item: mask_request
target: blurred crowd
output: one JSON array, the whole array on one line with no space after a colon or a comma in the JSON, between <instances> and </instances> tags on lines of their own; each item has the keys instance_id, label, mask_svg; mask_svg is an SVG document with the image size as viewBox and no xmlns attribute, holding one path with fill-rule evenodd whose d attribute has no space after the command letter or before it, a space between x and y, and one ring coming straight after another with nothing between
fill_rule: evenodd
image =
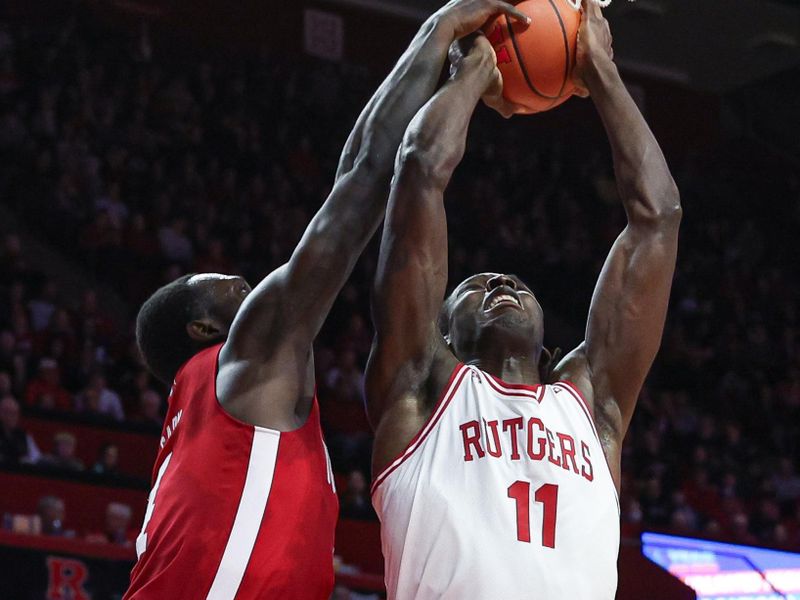
<instances>
[{"instance_id":1,"label":"blurred crowd","mask_svg":"<svg viewBox=\"0 0 800 600\"><path fill-rule=\"evenodd\" d=\"M0 462L56 463L67 470L86 468L72 458L76 439L35 440L19 426L19 414L79 413L93 422L161 425L167 392L143 370L131 333L137 305L156 287L188 271L242 273L252 284L286 260L312 215L329 191L339 152L360 109L379 81L362 68L315 62L278 60L265 51L243 57L165 53L145 34L124 37L77 19L51 27L0 27L0 191L5 205L34 233L82 265L97 281L110 285L130 303L129 320L115 324L93 289L71 306L49 276L29 265L18 235L6 235L0 255ZM712 147L689 149L670 159L685 207L679 261L662 351L644 390L624 448L622 518L627 525L718 537L734 541L800 548L800 357L798 341L800 178L745 140L727 140ZM625 222L615 188L609 150L593 113L574 123L557 116L507 122L481 108L471 130L467 155L448 192L451 283L480 270L515 272L534 288L546 312L546 344L565 346L579 341L592 290L608 249ZM322 415L335 466L343 481L342 512L352 518L374 518L368 495L371 434L363 412L363 367L372 341L367 298L376 255L373 242L342 293L315 350Z\"/></svg>"},{"instance_id":2,"label":"blurred crowd","mask_svg":"<svg viewBox=\"0 0 800 600\"><path fill-rule=\"evenodd\" d=\"M35 514L20 514L4 513L3 518L3 529L19 534L30 535L44 535L74 539L81 539L87 542L98 544L110 544L133 548L137 532L134 528L135 524L131 522L132 510L129 505L117 502L108 503L102 519L98 519L98 530L85 532L81 536L74 530L66 528L67 514L64 500L54 495L40 497L37 503Z\"/></svg>"}]
</instances>

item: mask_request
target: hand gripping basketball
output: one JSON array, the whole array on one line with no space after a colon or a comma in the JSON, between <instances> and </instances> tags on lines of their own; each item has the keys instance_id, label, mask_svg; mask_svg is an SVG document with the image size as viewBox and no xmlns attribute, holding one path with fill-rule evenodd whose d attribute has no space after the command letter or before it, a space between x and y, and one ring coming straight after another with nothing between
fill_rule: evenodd
<instances>
[{"instance_id":1,"label":"hand gripping basketball","mask_svg":"<svg viewBox=\"0 0 800 600\"><path fill-rule=\"evenodd\" d=\"M457 69L464 59L472 50L479 37L482 45L492 53L495 65L491 81L481 98L487 106L495 110L505 118L509 118L515 114L528 114L533 112L526 107L509 101L503 96L503 81L501 72L496 66L496 56L492 47L482 32L476 32L463 38L456 40L451 44L448 55L450 62L450 75L454 75Z\"/></svg>"},{"instance_id":2,"label":"hand gripping basketball","mask_svg":"<svg viewBox=\"0 0 800 600\"><path fill-rule=\"evenodd\" d=\"M576 94L585 97L589 97L589 91L584 80L588 70L605 60L613 60L612 36L608 22L597 4L593 1L583 0L581 20L577 38L575 66L572 73L572 80L577 90Z\"/></svg>"},{"instance_id":3,"label":"hand gripping basketball","mask_svg":"<svg viewBox=\"0 0 800 600\"><path fill-rule=\"evenodd\" d=\"M448 24L452 29L454 39L460 39L480 29L491 17L501 14L520 23L529 23L529 18L510 3L499 0L451 0L438 11L439 19Z\"/></svg>"}]
</instances>

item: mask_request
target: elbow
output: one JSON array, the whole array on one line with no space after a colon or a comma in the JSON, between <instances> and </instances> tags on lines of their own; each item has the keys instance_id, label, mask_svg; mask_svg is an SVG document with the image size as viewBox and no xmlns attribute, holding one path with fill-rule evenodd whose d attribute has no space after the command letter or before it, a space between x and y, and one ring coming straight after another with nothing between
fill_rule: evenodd
<instances>
[{"instance_id":1,"label":"elbow","mask_svg":"<svg viewBox=\"0 0 800 600\"><path fill-rule=\"evenodd\" d=\"M647 201L634 203L634 208L630 211L630 221L662 230L673 229L678 230L683 214L679 191L674 181L671 179L658 189L643 190L641 197L651 199Z\"/></svg>"},{"instance_id":2,"label":"elbow","mask_svg":"<svg viewBox=\"0 0 800 600\"><path fill-rule=\"evenodd\" d=\"M680 199L680 194L674 181L670 179L670 183L665 190L661 191L658 208L655 212L655 218L657 222L663 225L677 228L679 226L683 216L683 211Z\"/></svg>"},{"instance_id":3,"label":"elbow","mask_svg":"<svg viewBox=\"0 0 800 600\"><path fill-rule=\"evenodd\" d=\"M412 172L418 180L428 186L444 190L447 186L457 165L460 161L463 150L447 148L435 142L422 139L407 138L400 147L397 157L396 171Z\"/></svg>"}]
</instances>

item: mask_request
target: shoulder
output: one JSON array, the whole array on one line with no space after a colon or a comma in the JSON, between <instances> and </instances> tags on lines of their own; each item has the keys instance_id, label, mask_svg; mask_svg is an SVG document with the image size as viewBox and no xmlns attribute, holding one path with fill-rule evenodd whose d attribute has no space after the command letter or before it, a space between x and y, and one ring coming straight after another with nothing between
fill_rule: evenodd
<instances>
[{"instance_id":1,"label":"shoulder","mask_svg":"<svg viewBox=\"0 0 800 600\"><path fill-rule=\"evenodd\" d=\"M387 359L395 353L385 351L385 345L376 342L370 355L365 374L365 385L368 403L371 409L380 409L400 398L412 398L419 405L430 407L435 403L441 390L446 386L452 373L459 362L439 333L435 331L430 337L423 352L404 361L392 361Z\"/></svg>"},{"instance_id":2,"label":"shoulder","mask_svg":"<svg viewBox=\"0 0 800 600\"><path fill-rule=\"evenodd\" d=\"M621 412L617 401L607 382L594 375L587 354L585 342L583 342L563 358L554 371L554 381L569 382L578 390L583 397L595 423L603 446L607 454L611 453L616 454L624 436Z\"/></svg>"},{"instance_id":3,"label":"shoulder","mask_svg":"<svg viewBox=\"0 0 800 600\"><path fill-rule=\"evenodd\" d=\"M568 382L581 394L599 430L604 430L612 438L616 438L615 432L618 428L620 417L619 409L605 382L597 380L593 373L588 359L585 342L582 342L559 362L553 373L553 382Z\"/></svg>"},{"instance_id":4,"label":"shoulder","mask_svg":"<svg viewBox=\"0 0 800 600\"><path fill-rule=\"evenodd\" d=\"M580 391L590 408L594 410L595 399L594 388L592 380L590 367L587 356L585 342L583 342L569 353L558 363L553 372L553 382L566 381L570 383Z\"/></svg>"}]
</instances>

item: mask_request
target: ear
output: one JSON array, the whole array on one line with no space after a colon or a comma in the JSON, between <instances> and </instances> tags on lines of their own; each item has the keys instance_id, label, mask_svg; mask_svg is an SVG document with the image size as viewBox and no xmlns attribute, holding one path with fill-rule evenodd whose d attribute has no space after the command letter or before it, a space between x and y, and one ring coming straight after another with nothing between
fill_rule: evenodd
<instances>
[{"instance_id":1,"label":"ear","mask_svg":"<svg viewBox=\"0 0 800 600\"><path fill-rule=\"evenodd\" d=\"M221 331L212 320L206 318L192 321L186 325L186 329L187 333L192 340L200 342L208 342L220 336Z\"/></svg>"}]
</instances>

